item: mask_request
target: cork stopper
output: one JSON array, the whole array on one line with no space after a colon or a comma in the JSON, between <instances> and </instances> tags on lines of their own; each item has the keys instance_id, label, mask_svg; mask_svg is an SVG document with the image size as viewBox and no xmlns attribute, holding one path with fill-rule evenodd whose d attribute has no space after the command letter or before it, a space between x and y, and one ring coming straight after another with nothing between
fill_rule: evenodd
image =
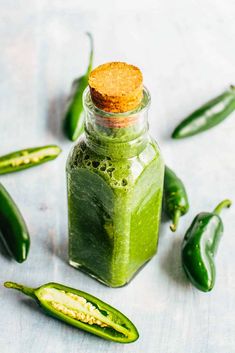
<instances>
[{"instance_id":1,"label":"cork stopper","mask_svg":"<svg viewBox=\"0 0 235 353\"><path fill-rule=\"evenodd\" d=\"M122 113L134 110L138 107L142 100L143 96L143 77L140 69L132 65L122 62L111 62L99 66L90 73L88 82L89 84L91 97L94 104L100 109L112 113Z\"/></svg>"}]
</instances>

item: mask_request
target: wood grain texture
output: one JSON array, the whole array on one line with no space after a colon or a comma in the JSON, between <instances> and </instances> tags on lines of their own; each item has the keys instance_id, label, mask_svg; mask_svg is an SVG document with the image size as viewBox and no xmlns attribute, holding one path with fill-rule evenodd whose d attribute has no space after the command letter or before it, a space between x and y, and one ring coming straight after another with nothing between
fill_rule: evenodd
<instances>
[{"instance_id":1,"label":"wood grain texture","mask_svg":"<svg viewBox=\"0 0 235 353\"><path fill-rule=\"evenodd\" d=\"M181 268L180 253L181 240L194 215L201 210L210 210L222 199L228 197L235 201L235 114L213 130L186 140L174 141L169 137L172 130L178 122L200 104L224 90L231 83L235 83L235 51L234 46L235 28L234 24L235 4L233 0L220 1L200 0L194 2L183 0L173 2L169 0L149 1L85 1L0 0L0 154L26 147L55 143L63 147L63 153L57 160L28 171L1 177L1 181L13 196L24 215L31 233L32 243L28 260L22 264L17 264L6 256L4 249L0 245L0 267L1 281L12 280L35 286L51 281L57 281L90 292L117 307L133 320L140 332L140 339L136 342L125 346L105 341L77 330L44 315L30 299L25 298L19 293L0 288L1 315L0 324L0 353L7 353L172 353L235 353L235 348L235 241L234 232L235 226L234 207L223 213L225 231L216 260L218 268L216 286L210 294L200 293L189 285ZM187 188L191 205L190 212L182 219L176 235L171 233L166 222L162 223L158 254L128 286L120 289L107 288L67 265L67 218L65 164L71 145L62 134L61 121L66 97L70 88L71 81L85 71L89 52L89 44L84 32L88 30L93 33L95 42L95 65L114 60L126 61L140 67L144 75L145 83L152 93L152 106L149 119L152 134L159 142L166 161L183 179Z\"/></svg>"}]
</instances>

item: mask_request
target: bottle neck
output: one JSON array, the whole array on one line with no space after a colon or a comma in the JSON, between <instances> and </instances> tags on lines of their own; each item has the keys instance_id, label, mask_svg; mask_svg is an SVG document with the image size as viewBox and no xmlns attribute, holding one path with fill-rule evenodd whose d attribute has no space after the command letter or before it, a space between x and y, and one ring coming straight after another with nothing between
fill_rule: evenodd
<instances>
[{"instance_id":1,"label":"bottle neck","mask_svg":"<svg viewBox=\"0 0 235 353\"><path fill-rule=\"evenodd\" d=\"M87 88L84 93L83 99L83 103L85 111L85 132L86 142L89 148L100 154L114 158L130 158L140 153L145 147L148 141L148 110L150 103L150 96L148 90L144 89L143 99L139 107L134 111L123 113L109 113L99 109L92 102L90 95L89 88Z\"/></svg>"}]
</instances>

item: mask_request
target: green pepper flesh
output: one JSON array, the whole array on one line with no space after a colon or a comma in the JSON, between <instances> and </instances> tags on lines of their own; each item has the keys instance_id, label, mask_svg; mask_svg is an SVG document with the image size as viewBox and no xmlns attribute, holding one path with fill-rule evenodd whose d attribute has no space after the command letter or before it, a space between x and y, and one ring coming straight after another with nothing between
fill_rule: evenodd
<instances>
[{"instance_id":1,"label":"green pepper flesh","mask_svg":"<svg viewBox=\"0 0 235 353\"><path fill-rule=\"evenodd\" d=\"M5 174L19 171L36 166L54 159L62 152L59 146L53 145L48 145L46 146L36 147L25 149L10 153L6 155L0 157L0 174Z\"/></svg>"},{"instance_id":2,"label":"green pepper flesh","mask_svg":"<svg viewBox=\"0 0 235 353\"><path fill-rule=\"evenodd\" d=\"M137 329L130 320L119 311L95 297L85 292L56 283L48 283L36 289L29 288L12 282L7 282L3 285L8 288L14 288L35 299L46 313L66 323L78 328L89 332L108 340L123 343L129 343L135 341L139 337Z\"/></svg>"}]
</instances>

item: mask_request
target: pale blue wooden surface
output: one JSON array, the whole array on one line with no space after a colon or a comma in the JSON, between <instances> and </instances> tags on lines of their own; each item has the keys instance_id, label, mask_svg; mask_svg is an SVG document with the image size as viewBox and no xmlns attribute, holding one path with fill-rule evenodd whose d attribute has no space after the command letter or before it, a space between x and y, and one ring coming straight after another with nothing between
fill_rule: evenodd
<instances>
[{"instance_id":1,"label":"pale blue wooden surface","mask_svg":"<svg viewBox=\"0 0 235 353\"><path fill-rule=\"evenodd\" d=\"M19 293L0 288L1 317L0 322L0 353L7 353L156 353L235 353L235 235L235 207L223 213L225 231L216 260L218 269L216 286L210 294L200 293L189 285L181 268L180 247L183 235L195 214L202 210L211 210L222 198L229 197L235 202L235 114L217 128L199 136L183 141L170 141L169 134L178 121L203 102L224 90L231 83L235 83L235 51L234 47L235 29L234 23L235 5L233 0L220 1L200 0L193 2L185 0L174 2L170 0L146 1L116 1L36 0L24 1L0 0L0 155L21 148L57 142L63 149L63 154L55 161L24 172L0 177L0 181L7 187L21 209L30 230L32 242L28 260L20 265L6 258L4 250L0 246L0 266L1 282L12 280L35 286L51 281L57 281L90 292L117 307L131 318L139 329L140 339L136 342L125 346L105 341L67 326L45 316L31 301ZM112 60L128 61L141 67L146 83L152 94L152 107L150 115L151 132L159 141L166 160L184 180L188 190L191 206L190 212L182 219L177 234L171 234L166 223L162 224L158 254L128 286L120 289L107 288L67 265L67 218L65 172L65 161L72 144L64 138L61 129L61 121L64 104L72 79L85 71L88 55L88 42L83 33L88 30L94 34L95 46L95 65Z\"/></svg>"}]
</instances>

